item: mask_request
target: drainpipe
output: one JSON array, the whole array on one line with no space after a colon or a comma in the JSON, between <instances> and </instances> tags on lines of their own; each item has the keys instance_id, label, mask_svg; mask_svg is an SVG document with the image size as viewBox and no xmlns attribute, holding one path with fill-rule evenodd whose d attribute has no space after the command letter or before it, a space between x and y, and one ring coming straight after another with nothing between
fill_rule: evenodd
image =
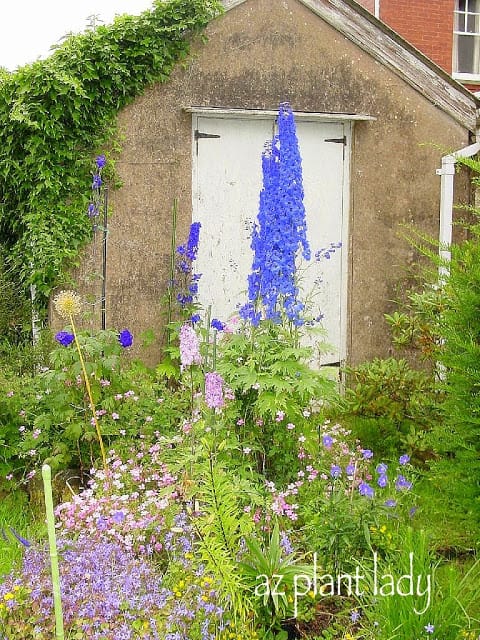
<instances>
[{"instance_id":1,"label":"drainpipe","mask_svg":"<svg viewBox=\"0 0 480 640\"><path fill-rule=\"evenodd\" d=\"M444 264L440 265L439 272L440 279L442 282L449 273L448 262L450 262L451 256L450 248L452 241L453 207L455 166L458 159L471 157L477 154L480 150L480 143L476 142L451 154L442 157L442 165L441 169L437 169L436 173L441 176L440 207L439 254Z\"/></svg>"},{"instance_id":2,"label":"drainpipe","mask_svg":"<svg viewBox=\"0 0 480 640\"><path fill-rule=\"evenodd\" d=\"M374 13L375 17L379 19L380 17L380 0L375 0L374 3Z\"/></svg>"}]
</instances>

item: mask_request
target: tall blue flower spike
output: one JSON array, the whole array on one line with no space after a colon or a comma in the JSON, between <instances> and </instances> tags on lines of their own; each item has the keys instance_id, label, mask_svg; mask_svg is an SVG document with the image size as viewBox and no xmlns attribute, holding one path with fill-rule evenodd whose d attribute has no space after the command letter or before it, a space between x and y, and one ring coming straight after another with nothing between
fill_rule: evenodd
<instances>
[{"instance_id":1,"label":"tall blue flower spike","mask_svg":"<svg viewBox=\"0 0 480 640\"><path fill-rule=\"evenodd\" d=\"M240 315L251 322L255 327L263 318L279 322L283 313L296 325L302 324L303 303L299 300L299 291L296 281L296 259L300 250L305 260L310 260L310 250L306 234L306 223L301 161L293 113L289 103L282 103L279 110L278 121L278 133L265 147L262 158L263 187L260 194L258 219L252 233L251 246L254 254L251 273L248 278L248 303L241 308Z\"/></svg>"}]
</instances>

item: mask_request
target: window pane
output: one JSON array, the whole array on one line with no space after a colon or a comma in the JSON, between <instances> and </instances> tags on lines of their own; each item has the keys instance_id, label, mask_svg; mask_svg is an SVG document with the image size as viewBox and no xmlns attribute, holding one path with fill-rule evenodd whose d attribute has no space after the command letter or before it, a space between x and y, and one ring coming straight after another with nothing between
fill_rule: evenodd
<instances>
[{"instance_id":1,"label":"window pane","mask_svg":"<svg viewBox=\"0 0 480 640\"><path fill-rule=\"evenodd\" d=\"M472 33L478 33L479 31L478 25L479 23L479 18L477 15L471 14L467 16L467 32Z\"/></svg>"},{"instance_id":2,"label":"window pane","mask_svg":"<svg viewBox=\"0 0 480 640\"><path fill-rule=\"evenodd\" d=\"M466 11L466 0L457 0L457 9L460 11Z\"/></svg>"},{"instance_id":3,"label":"window pane","mask_svg":"<svg viewBox=\"0 0 480 640\"><path fill-rule=\"evenodd\" d=\"M479 55L480 41L478 37L472 36L467 36L455 35L456 53L456 72L461 73L479 74L480 72Z\"/></svg>"},{"instance_id":4,"label":"window pane","mask_svg":"<svg viewBox=\"0 0 480 640\"><path fill-rule=\"evenodd\" d=\"M465 32L465 15L467 14L461 13L455 13L455 25L454 27L455 31Z\"/></svg>"}]
</instances>

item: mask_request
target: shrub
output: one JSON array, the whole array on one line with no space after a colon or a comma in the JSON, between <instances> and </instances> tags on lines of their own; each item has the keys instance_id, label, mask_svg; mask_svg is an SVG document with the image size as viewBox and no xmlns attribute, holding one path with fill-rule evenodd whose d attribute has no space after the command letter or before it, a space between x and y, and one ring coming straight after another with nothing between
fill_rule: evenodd
<instances>
[{"instance_id":1,"label":"shrub","mask_svg":"<svg viewBox=\"0 0 480 640\"><path fill-rule=\"evenodd\" d=\"M426 372L413 369L405 359L379 359L346 369L349 379L349 385L345 392L345 398L330 412L337 420L346 421L365 446L370 446L384 455L388 455L400 448L405 448L418 458L423 458L426 454L425 433L429 431L434 423L439 420L440 414L437 406L438 396L433 376Z\"/></svg>"}]
</instances>

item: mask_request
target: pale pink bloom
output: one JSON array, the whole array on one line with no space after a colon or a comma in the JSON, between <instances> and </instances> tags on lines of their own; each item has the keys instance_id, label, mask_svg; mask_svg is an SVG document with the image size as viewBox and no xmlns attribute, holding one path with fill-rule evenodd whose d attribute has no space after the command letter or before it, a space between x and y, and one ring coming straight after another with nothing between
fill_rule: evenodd
<instances>
[{"instance_id":1,"label":"pale pink bloom","mask_svg":"<svg viewBox=\"0 0 480 640\"><path fill-rule=\"evenodd\" d=\"M213 408L221 408L225 405L223 394L223 379L221 375L215 372L210 372L205 375L205 401L208 407Z\"/></svg>"},{"instance_id":2,"label":"pale pink bloom","mask_svg":"<svg viewBox=\"0 0 480 640\"><path fill-rule=\"evenodd\" d=\"M197 365L201 364L202 360L200 352L200 348L199 339L195 331L191 325L185 324L181 327L179 336L180 344L180 355L181 367L182 371L186 367L193 365Z\"/></svg>"}]
</instances>

